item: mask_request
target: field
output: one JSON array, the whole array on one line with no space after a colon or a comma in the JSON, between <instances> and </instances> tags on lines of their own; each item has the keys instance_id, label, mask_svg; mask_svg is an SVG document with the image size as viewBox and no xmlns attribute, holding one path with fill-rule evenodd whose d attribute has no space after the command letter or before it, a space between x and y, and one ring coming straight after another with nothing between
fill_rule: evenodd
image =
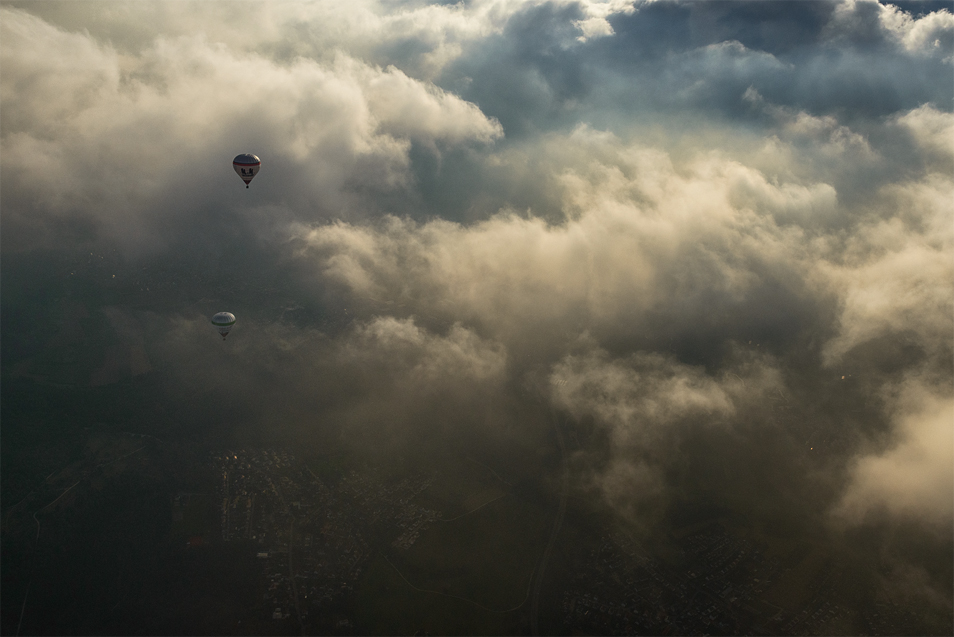
<instances>
[{"instance_id":1,"label":"field","mask_svg":"<svg viewBox=\"0 0 954 637\"><path fill-rule=\"evenodd\" d=\"M177 540L182 540L201 536L206 542L210 541L214 522L212 511L212 502L210 496L206 494L199 494L181 493L176 496L172 505L172 521L170 536Z\"/></svg>"},{"instance_id":2,"label":"field","mask_svg":"<svg viewBox=\"0 0 954 637\"><path fill-rule=\"evenodd\" d=\"M439 465L437 478L430 487L420 494L414 502L420 506L441 512L445 521L468 513L509 493L513 488L501 478L494 474L493 470L472 459L461 458L454 462L449 462Z\"/></svg>"},{"instance_id":3,"label":"field","mask_svg":"<svg viewBox=\"0 0 954 637\"><path fill-rule=\"evenodd\" d=\"M765 600L791 612L803 607L812 595L811 584L829 558L828 554L812 549L802 557L769 588L765 595Z\"/></svg>"},{"instance_id":4,"label":"field","mask_svg":"<svg viewBox=\"0 0 954 637\"><path fill-rule=\"evenodd\" d=\"M416 500L418 504L441 511L447 521L434 523L409 550L391 549L373 560L356 588L355 615L369 623L358 628L374 634L413 634L421 629L432 634L502 634L526 632L529 628L529 593L533 572L545 546L554 512L547 502L534 502L518 493L491 470L474 461L464 460L453 465L454 470L442 470L441 477Z\"/></svg>"}]
</instances>

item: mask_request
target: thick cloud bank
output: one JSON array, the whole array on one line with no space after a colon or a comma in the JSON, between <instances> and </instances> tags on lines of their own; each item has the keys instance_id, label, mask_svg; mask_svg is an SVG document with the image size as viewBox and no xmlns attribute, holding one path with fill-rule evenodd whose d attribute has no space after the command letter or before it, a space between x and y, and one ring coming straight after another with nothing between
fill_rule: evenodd
<instances>
[{"instance_id":1,"label":"thick cloud bank","mask_svg":"<svg viewBox=\"0 0 954 637\"><path fill-rule=\"evenodd\" d=\"M370 66L343 53L324 63L299 58L286 65L209 41L203 35L161 36L135 55L124 55L83 35L64 32L22 11L3 9L3 170L8 187L5 223L27 226L17 237L33 239L25 245L20 240L6 249L43 246L58 239L54 229L61 223L83 223L136 249L155 239L169 239L164 227L186 223L188 218L218 203L206 185L213 181L224 183L219 159L250 148L263 155L277 180L273 187L299 209L310 208L314 217L358 205L348 193L357 189L402 190L408 183L408 150L412 142L434 146L490 142L501 135L500 126L472 105L428 82L412 79L395 67Z\"/></svg>"},{"instance_id":2,"label":"thick cloud bank","mask_svg":"<svg viewBox=\"0 0 954 637\"><path fill-rule=\"evenodd\" d=\"M896 427L897 442L884 453L862 456L852 468L852 480L843 500L837 510L838 514L853 517L862 516L874 509L884 508L894 515L913 516L937 522L943 530L954 512L954 432L951 425L954 414L954 404L949 395L934 395L927 393L921 385L914 384L901 390L898 420Z\"/></svg>"},{"instance_id":3,"label":"thick cloud bank","mask_svg":"<svg viewBox=\"0 0 954 637\"><path fill-rule=\"evenodd\" d=\"M245 430L371 448L380 455L450 440L514 457L528 473L546 467L554 419L567 431L574 489L595 496L648 536L691 504L714 503L762 529L792 528L840 548L859 533L878 538L863 559L890 563L916 594L949 615L951 582L933 558L950 550L954 502L954 17L949 7L873 2L525 2L301 4L135 3L36 3L0 8L0 155L4 269L18 272L34 259L115 257L115 281L89 278L90 290L126 290L106 311L111 322L142 327L152 369L193 390L241 405ZM244 310L225 350L204 323L212 300ZM259 154L264 167L246 191L228 163L240 151ZM163 301L145 301L146 274L159 269L180 277ZM922 553L904 552L901 528L927 537ZM19 304L5 316L30 316Z\"/></svg>"}]
</instances>

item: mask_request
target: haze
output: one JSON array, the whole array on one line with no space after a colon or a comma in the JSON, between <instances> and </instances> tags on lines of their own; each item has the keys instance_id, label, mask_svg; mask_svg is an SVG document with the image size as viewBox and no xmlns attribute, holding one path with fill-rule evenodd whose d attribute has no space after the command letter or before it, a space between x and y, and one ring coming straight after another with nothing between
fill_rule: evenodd
<instances>
[{"instance_id":1,"label":"haze","mask_svg":"<svg viewBox=\"0 0 954 637\"><path fill-rule=\"evenodd\" d=\"M3 633L33 634L571 633L951 634L954 571L954 3L859 0L803 2L480 0L450 4L354 2L3 2L0 8L0 138L2 287ZM308 515L283 500L273 514L300 530L272 545L253 539L254 513L241 543L231 537L220 482L245 459L301 473L299 503L316 497ZM412 538L398 522L348 523L356 557L326 602L305 599L321 568L303 566L312 550L334 555L331 510L346 518L391 489L412 489L400 499L471 525L472 535L434 517ZM696 548L715 538L737 548L745 569L699 576ZM299 577L294 609L268 591L270 572ZM247 190L229 164L238 153L255 153L263 166ZM217 311L234 312L237 323L224 343L209 322ZM247 559L247 570L224 575L221 565ZM187 534L190 506L207 519Z\"/></svg>"}]
</instances>

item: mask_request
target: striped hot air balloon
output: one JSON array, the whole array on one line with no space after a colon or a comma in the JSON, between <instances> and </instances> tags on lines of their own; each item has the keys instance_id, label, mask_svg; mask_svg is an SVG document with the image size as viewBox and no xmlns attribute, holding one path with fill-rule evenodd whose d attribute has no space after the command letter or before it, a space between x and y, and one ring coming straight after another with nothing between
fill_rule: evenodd
<instances>
[{"instance_id":1,"label":"striped hot air balloon","mask_svg":"<svg viewBox=\"0 0 954 637\"><path fill-rule=\"evenodd\" d=\"M260 169L261 163L260 159L256 155L245 153L236 156L233 160L233 167L236 172L243 180L246 184L246 188Z\"/></svg>"}]
</instances>

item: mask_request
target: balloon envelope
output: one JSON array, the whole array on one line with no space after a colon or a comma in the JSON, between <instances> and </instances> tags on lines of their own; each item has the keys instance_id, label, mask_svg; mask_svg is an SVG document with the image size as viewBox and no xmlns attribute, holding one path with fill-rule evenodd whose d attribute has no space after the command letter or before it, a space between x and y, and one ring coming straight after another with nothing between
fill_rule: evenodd
<instances>
[{"instance_id":1,"label":"balloon envelope","mask_svg":"<svg viewBox=\"0 0 954 637\"><path fill-rule=\"evenodd\" d=\"M237 174L241 177L246 184L246 187L258 172L261 165L260 159L255 155L246 153L238 155L233 159L233 168Z\"/></svg>"},{"instance_id":2,"label":"balloon envelope","mask_svg":"<svg viewBox=\"0 0 954 637\"><path fill-rule=\"evenodd\" d=\"M211 322L216 328L218 332L222 335L223 339L227 336L235 322L236 318L231 312L219 312L213 316Z\"/></svg>"}]
</instances>

